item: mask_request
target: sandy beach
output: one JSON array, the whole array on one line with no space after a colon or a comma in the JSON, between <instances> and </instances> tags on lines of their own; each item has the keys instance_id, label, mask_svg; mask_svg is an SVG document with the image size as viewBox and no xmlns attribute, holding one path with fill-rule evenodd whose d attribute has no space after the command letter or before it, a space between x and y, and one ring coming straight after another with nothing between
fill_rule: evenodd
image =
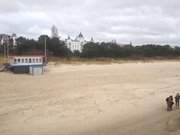
<instances>
[{"instance_id":1,"label":"sandy beach","mask_svg":"<svg viewBox=\"0 0 180 135\"><path fill-rule=\"evenodd\" d=\"M176 61L162 61L164 62L132 63L97 65L68 65L62 64L56 65L50 63L46 69L47 71L43 76L17 75L10 73L0 72L0 135L180 135L180 110L175 109L171 112L166 112L166 107L165 98L170 95L174 95L178 92L180 92L180 62Z\"/></svg>"}]
</instances>

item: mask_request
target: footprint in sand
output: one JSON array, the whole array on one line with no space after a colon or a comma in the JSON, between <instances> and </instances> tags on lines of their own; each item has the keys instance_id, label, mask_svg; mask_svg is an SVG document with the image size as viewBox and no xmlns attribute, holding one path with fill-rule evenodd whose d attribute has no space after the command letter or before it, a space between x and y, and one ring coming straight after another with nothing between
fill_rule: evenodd
<instances>
[{"instance_id":1,"label":"footprint in sand","mask_svg":"<svg viewBox=\"0 0 180 135\"><path fill-rule=\"evenodd\" d=\"M170 132L175 132L179 130L180 130L180 116L176 117L173 118L168 120L166 125L166 129Z\"/></svg>"}]
</instances>

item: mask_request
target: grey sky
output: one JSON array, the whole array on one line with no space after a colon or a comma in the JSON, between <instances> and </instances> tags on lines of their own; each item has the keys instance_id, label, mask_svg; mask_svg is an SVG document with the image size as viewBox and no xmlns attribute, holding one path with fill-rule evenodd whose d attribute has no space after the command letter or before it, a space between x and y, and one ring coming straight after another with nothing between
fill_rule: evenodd
<instances>
[{"instance_id":1,"label":"grey sky","mask_svg":"<svg viewBox=\"0 0 180 135\"><path fill-rule=\"evenodd\" d=\"M180 0L14 0L10 1L4 0L0 0L0 33L16 33L19 35L23 35L27 37L37 38L40 34L46 34L50 35L50 27L54 24L58 27L60 35L65 38L68 35L72 36L76 36L81 31L88 40L92 35L96 41L107 41L116 40L120 43L128 43L131 41L136 44L150 43L165 44L180 45Z\"/></svg>"}]
</instances>

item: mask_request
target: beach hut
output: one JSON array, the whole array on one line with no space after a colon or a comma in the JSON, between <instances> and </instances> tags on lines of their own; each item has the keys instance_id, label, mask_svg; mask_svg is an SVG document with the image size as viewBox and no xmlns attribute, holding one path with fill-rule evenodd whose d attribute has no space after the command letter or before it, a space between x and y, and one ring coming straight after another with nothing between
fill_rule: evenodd
<instances>
[{"instance_id":1,"label":"beach hut","mask_svg":"<svg viewBox=\"0 0 180 135\"><path fill-rule=\"evenodd\" d=\"M37 55L21 56L13 55L15 56L9 56L9 65L11 70L15 73L28 73L32 75L42 75L44 72L44 61L45 57L40 55L39 56Z\"/></svg>"}]
</instances>

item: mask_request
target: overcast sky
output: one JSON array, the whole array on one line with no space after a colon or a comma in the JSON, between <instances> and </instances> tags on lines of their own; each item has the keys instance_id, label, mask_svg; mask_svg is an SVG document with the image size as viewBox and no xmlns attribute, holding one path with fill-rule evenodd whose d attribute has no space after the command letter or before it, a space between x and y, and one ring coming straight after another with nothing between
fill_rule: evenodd
<instances>
[{"instance_id":1,"label":"overcast sky","mask_svg":"<svg viewBox=\"0 0 180 135\"><path fill-rule=\"evenodd\" d=\"M10 0L0 0L0 33L17 33L18 36L23 35L27 37L33 38L37 38L40 34L46 34L51 35L50 29L53 24L57 26L59 31L59 35L64 38L68 35L75 37L81 31L88 40L92 36L97 41L107 41L116 40L120 43L129 43L130 41L135 44L154 43L161 44L165 44L180 45L180 0Z\"/></svg>"}]
</instances>

